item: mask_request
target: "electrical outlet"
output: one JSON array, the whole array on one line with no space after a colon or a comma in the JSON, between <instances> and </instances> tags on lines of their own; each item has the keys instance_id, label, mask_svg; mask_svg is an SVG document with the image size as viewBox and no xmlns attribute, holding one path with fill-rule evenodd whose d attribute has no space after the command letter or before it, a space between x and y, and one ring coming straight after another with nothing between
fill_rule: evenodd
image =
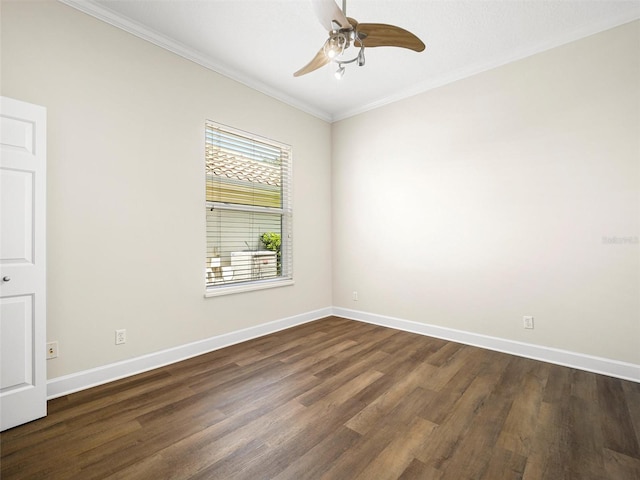
<instances>
[{"instance_id":1,"label":"electrical outlet","mask_svg":"<svg viewBox=\"0 0 640 480\"><path fill-rule=\"evenodd\" d=\"M353 291L352 294L352 300L354 301L358 301L358 293L357 291Z\"/></svg>"},{"instance_id":2,"label":"electrical outlet","mask_svg":"<svg viewBox=\"0 0 640 480\"><path fill-rule=\"evenodd\" d=\"M126 329L120 329L115 331L115 343L116 345L125 344L126 342Z\"/></svg>"},{"instance_id":3,"label":"electrical outlet","mask_svg":"<svg viewBox=\"0 0 640 480\"><path fill-rule=\"evenodd\" d=\"M523 325L525 329L533 329L534 327L534 317L532 316L524 316L523 319Z\"/></svg>"},{"instance_id":4,"label":"electrical outlet","mask_svg":"<svg viewBox=\"0 0 640 480\"><path fill-rule=\"evenodd\" d=\"M57 358L58 356L58 343L57 341L53 341L46 344L47 349L46 354L46 358L49 359Z\"/></svg>"}]
</instances>

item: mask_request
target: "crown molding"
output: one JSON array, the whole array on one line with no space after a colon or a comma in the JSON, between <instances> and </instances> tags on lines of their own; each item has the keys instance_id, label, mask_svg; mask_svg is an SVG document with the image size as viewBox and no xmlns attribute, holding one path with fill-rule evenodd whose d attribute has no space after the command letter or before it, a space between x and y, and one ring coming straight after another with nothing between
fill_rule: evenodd
<instances>
[{"instance_id":1,"label":"crown molding","mask_svg":"<svg viewBox=\"0 0 640 480\"><path fill-rule=\"evenodd\" d=\"M205 55L128 18L121 15L90 0L57 0L57 1L140 38L226 77L311 115L328 122L332 122L332 115L326 111L320 110L281 91L273 88L257 80L225 66Z\"/></svg>"},{"instance_id":2,"label":"crown molding","mask_svg":"<svg viewBox=\"0 0 640 480\"><path fill-rule=\"evenodd\" d=\"M332 122L343 120L381 107L434 89L523 59L573 42L640 19L640 2L634 4L632 8L615 17L604 18L597 22L580 28L568 31L561 35L525 49L521 49L513 54L496 60L492 62L478 64L469 66L441 77L433 78L418 84L412 88L401 91L354 109L345 110L332 115Z\"/></svg>"},{"instance_id":3,"label":"crown molding","mask_svg":"<svg viewBox=\"0 0 640 480\"><path fill-rule=\"evenodd\" d=\"M429 79L414 86L356 108L344 110L333 114L319 109L288 95L257 80L232 69L203 54L169 38L141 24L121 15L90 0L58 0L59 2L114 26L235 81L327 122L331 123L355 116L463 79L587 37L640 19L640 3L634 3L630 9L615 17L603 18L599 21L580 28L568 31L563 34L528 48L522 49L511 55L489 62L469 66L444 76Z\"/></svg>"}]
</instances>

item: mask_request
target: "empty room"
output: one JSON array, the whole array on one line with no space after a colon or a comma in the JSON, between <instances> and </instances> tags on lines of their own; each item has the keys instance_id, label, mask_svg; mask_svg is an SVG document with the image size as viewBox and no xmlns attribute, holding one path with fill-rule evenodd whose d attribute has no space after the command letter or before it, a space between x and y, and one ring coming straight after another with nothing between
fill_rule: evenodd
<instances>
[{"instance_id":1,"label":"empty room","mask_svg":"<svg viewBox=\"0 0 640 480\"><path fill-rule=\"evenodd\" d=\"M0 478L7 479L211 479L636 480L640 478L640 0L0 0L0 195Z\"/></svg>"}]
</instances>

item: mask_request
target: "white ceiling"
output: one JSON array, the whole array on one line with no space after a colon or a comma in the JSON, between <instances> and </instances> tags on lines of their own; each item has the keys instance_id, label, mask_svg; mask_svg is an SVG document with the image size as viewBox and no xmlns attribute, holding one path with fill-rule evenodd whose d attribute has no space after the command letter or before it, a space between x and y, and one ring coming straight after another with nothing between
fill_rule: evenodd
<instances>
[{"instance_id":1,"label":"white ceiling","mask_svg":"<svg viewBox=\"0 0 640 480\"><path fill-rule=\"evenodd\" d=\"M322 46L327 34L315 16L310 0L59 0L256 89L326 120L335 121L367 110L640 18L640 0L347 0L347 14L361 22L387 23L403 27L420 37L428 47L421 53L399 48L384 47L367 49L365 67L349 66L341 81L333 77L334 68L330 65L302 77L294 78L293 73L306 64Z\"/></svg>"}]
</instances>

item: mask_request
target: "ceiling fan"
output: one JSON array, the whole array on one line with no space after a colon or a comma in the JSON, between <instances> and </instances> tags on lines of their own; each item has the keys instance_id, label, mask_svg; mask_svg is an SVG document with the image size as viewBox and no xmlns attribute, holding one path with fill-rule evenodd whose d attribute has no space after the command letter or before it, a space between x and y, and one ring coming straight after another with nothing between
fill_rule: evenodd
<instances>
[{"instance_id":1,"label":"ceiling fan","mask_svg":"<svg viewBox=\"0 0 640 480\"><path fill-rule=\"evenodd\" d=\"M425 45L417 36L406 30L396 26L377 23L359 23L354 19L346 16L346 0L343 0L342 10L333 0L312 0L313 7L318 18L324 27L328 29L329 35L323 46L311 61L301 69L294 73L295 77L304 75L332 62L338 65L338 69L335 74L336 78L341 78L345 71L345 65L356 62L360 66L365 65L364 47L392 46L405 48L420 52L425 49ZM359 49L357 56L348 60L343 60L342 54L352 45Z\"/></svg>"}]
</instances>

